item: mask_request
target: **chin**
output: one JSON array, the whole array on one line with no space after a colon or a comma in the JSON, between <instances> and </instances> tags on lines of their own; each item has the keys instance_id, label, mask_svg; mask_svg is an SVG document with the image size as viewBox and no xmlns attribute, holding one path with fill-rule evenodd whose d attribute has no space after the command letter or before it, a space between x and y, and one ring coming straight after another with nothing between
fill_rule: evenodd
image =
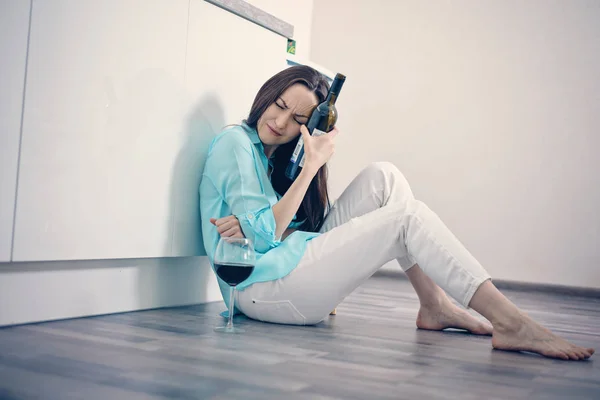
<instances>
[{"instance_id":1,"label":"chin","mask_svg":"<svg viewBox=\"0 0 600 400\"><path fill-rule=\"evenodd\" d=\"M262 143L266 145L271 145L276 144L276 140L268 133L263 132L259 132L259 137Z\"/></svg>"},{"instance_id":2,"label":"chin","mask_svg":"<svg viewBox=\"0 0 600 400\"><path fill-rule=\"evenodd\" d=\"M261 139L259 140L265 144L272 144L271 142L273 141L269 134L266 132L262 131L258 131L258 137Z\"/></svg>"}]
</instances>

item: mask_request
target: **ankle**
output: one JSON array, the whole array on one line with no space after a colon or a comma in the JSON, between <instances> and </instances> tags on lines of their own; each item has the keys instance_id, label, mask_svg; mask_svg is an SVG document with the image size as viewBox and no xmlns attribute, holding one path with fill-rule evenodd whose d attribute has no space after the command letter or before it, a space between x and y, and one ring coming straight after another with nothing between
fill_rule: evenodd
<instances>
[{"instance_id":1,"label":"ankle","mask_svg":"<svg viewBox=\"0 0 600 400\"><path fill-rule=\"evenodd\" d=\"M444 304L449 301L447 297L444 292L440 290L441 291L435 291L419 296L420 307L426 309L435 309L439 308Z\"/></svg>"},{"instance_id":2,"label":"ankle","mask_svg":"<svg viewBox=\"0 0 600 400\"><path fill-rule=\"evenodd\" d=\"M505 314L498 318L494 318L490 320L494 329L498 331L503 333L510 332L518 332L524 326L525 322L526 316L520 312L515 313Z\"/></svg>"}]
</instances>

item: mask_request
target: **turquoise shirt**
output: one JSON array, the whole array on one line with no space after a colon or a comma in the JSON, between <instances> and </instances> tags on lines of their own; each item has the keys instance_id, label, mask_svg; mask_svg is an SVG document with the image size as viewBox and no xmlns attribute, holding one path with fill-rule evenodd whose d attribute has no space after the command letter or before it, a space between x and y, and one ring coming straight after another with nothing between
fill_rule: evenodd
<instances>
[{"instance_id":1,"label":"turquoise shirt","mask_svg":"<svg viewBox=\"0 0 600 400\"><path fill-rule=\"evenodd\" d=\"M210 223L210 218L218 219L231 215L236 216L245 236L253 242L256 254L255 269L248 279L237 286L237 290L243 290L254 283L277 280L287 275L297 266L305 251L308 241L320 234L300 231L294 232L283 241L275 234L276 224L272 208L281 198L273 188L268 174L269 162L264 152L264 148L256 130L244 124L227 128L213 139L210 145L200 185L200 208L204 246L214 271L214 255L220 236L215 226ZM217 277L221 292L228 307L230 287L223 281ZM289 227L298 227L301 222L293 221Z\"/></svg>"}]
</instances>

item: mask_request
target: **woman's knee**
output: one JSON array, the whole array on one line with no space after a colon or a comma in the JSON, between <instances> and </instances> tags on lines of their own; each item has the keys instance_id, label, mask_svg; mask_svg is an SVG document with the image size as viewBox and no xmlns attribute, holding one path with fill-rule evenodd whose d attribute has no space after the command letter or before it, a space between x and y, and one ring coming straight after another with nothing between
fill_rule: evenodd
<instances>
[{"instance_id":1,"label":"woman's knee","mask_svg":"<svg viewBox=\"0 0 600 400\"><path fill-rule=\"evenodd\" d=\"M400 170L393 163L385 161L381 161L379 162L373 162L368 165L365 170L369 175L376 176L382 176L390 179L390 178L404 185L408 186L408 182Z\"/></svg>"},{"instance_id":2,"label":"woman's knee","mask_svg":"<svg viewBox=\"0 0 600 400\"><path fill-rule=\"evenodd\" d=\"M363 173L367 174L371 181L379 181L383 187L388 189L393 192L402 194L401 197L405 199L413 198L412 190L407 180L403 174L393 163L384 161L382 162L374 162L368 165L363 171Z\"/></svg>"},{"instance_id":3,"label":"woman's knee","mask_svg":"<svg viewBox=\"0 0 600 400\"><path fill-rule=\"evenodd\" d=\"M392 173L390 174L400 173L399 169L396 166L396 165L391 162L387 161L379 161L375 162L372 162L364 169L375 172Z\"/></svg>"}]
</instances>

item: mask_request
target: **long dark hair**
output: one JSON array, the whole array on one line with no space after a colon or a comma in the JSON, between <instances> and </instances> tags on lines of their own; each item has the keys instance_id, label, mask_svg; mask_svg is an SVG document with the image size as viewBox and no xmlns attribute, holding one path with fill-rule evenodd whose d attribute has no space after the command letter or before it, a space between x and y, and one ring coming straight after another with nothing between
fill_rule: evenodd
<instances>
[{"instance_id":1,"label":"long dark hair","mask_svg":"<svg viewBox=\"0 0 600 400\"><path fill-rule=\"evenodd\" d=\"M324 102L329 89L329 85L325 77L313 68L306 66L292 66L278 73L269 79L260 89L255 98L248 117L245 121L247 125L256 129L259 118L282 94L285 90L295 84L302 84L315 93L319 103ZM319 170L310 184L305 196L297 213L297 219L305 222L298 228L303 231L318 232L324 221L325 215L330 206L327 183L328 170L326 164ZM299 138L299 136L289 143L279 146L273 156L273 170L271 176L271 181L274 189L283 197L293 182L285 176L285 171Z\"/></svg>"}]
</instances>

